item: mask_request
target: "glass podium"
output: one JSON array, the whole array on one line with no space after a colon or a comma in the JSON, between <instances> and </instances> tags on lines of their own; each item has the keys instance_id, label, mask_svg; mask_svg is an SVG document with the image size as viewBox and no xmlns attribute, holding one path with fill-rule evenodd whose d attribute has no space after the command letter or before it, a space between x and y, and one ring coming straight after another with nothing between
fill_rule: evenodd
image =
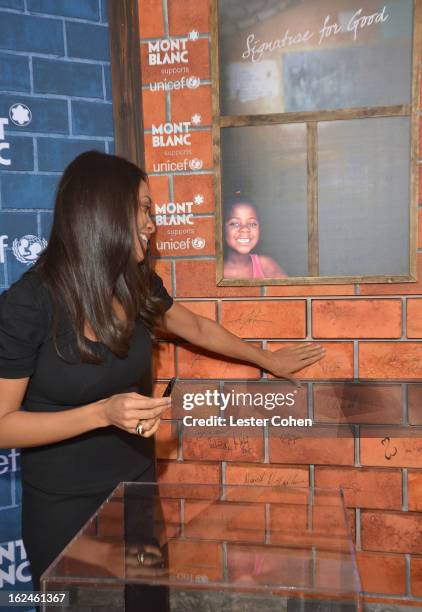
<instances>
[{"instance_id":1,"label":"glass podium","mask_svg":"<svg viewBox=\"0 0 422 612\"><path fill-rule=\"evenodd\" d=\"M361 590L353 545L341 491L280 486L143 483L121 483L41 577L41 591L65 591L69 593L70 605L47 606L41 610L96 610L154 612L269 612L285 610L289 612L349 612L361 610Z\"/></svg>"}]
</instances>

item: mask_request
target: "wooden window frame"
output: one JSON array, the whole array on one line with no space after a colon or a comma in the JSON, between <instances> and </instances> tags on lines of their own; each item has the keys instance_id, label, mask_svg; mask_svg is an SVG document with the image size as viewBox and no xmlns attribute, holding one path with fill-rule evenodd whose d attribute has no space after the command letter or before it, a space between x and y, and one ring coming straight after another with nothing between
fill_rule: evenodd
<instances>
[{"instance_id":1,"label":"wooden window frame","mask_svg":"<svg viewBox=\"0 0 422 612\"><path fill-rule=\"evenodd\" d=\"M419 108L420 67L422 38L422 0L413 0L412 91L410 104L378 107L364 107L308 112L289 112L276 114L238 115L220 115L219 21L219 0L211 0L211 77L213 85L213 130L216 212L216 253L217 257L216 280L218 286L290 285L301 284L388 283L417 282L417 222L419 185L418 180L418 150L420 113ZM409 275L315 276L319 266L318 241L318 197L317 170L318 122L359 119L378 117L411 117L410 177ZM223 223L221 177L221 130L225 128L261 126L290 124L299 123L306 125L307 135L307 173L308 177L307 196L308 226L308 268L313 275L302 277L251 279L225 279L223 273Z\"/></svg>"}]
</instances>

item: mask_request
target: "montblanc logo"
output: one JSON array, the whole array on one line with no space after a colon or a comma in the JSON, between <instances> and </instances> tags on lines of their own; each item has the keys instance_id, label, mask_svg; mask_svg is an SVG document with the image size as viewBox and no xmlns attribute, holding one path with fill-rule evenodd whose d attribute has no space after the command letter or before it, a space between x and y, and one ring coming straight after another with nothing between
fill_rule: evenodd
<instances>
[{"instance_id":1,"label":"montblanc logo","mask_svg":"<svg viewBox=\"0 0 422 612\"><path fill-rule=\"evenodd\" d=\"M189 61L189 53L187 47L188 40L194 42L199 39L199 31L193 30L189 33L187 38L170 38L153 41L148 42L148 64L151 66L162 66L178 64L187 64Z\"/></svg>"},{"instance_id":2,"label":"montblanc logo","mask_svg":"<svg viewBox=\"0 0 422 612\"><path fill-rule=\"evenodd\" d=\"M18 540L0 544L0 588L3 588L7 585L13 585L30 582L31 578L29 563L22 539Z\"/></svg>"},{"instance_id":3,"label":"montblanc logo","mask_svg":"<svg viewBox=\"0 0 422 612\"><path fill-rule=\"evenodd\" d=\"M181 38L177 39L165 39L152 42L148 42L148 64L151 66L161 66L179 64L187 64L189 61L189 57L186 38Z\"/></svg>"},{"instance_id":4,"label":"montblanc logo","mask_svg":"<svg viewBox=\"0 0 422 612\"><path fill-rule=\"evenodd\" d=\"M191 136L190 132L191 122L186 121L182 122L178 122L174 123L170 122L157 125L152 124L152 146L156 148L161 147L190 146L191 144Z\"/></svg>"},{"instance_id":5,"label":"montblanc logo","mask_svg":"<svg viewBox=\"0 0 422 612\"><path fill-rule=\"evenodd\" d=\"M194 224L192 209L194 204L192 200L187 202L174 202L164 203L161 205L155 204L155 221L157 226L190 225Z\"/></svg>"},{"instance_id":6,"label":"montblanc logo","mask_svg":"<svg viewBox=\"0 0 422 612\"><path fill-rule=\"evenodd\" d=\"M11 106L9 110L9 116L12 122L16 125L22 127L29 125L32 119L32 115L31 111L28 106L22 103L16 103Z\"/></svg>"}]
</instances>

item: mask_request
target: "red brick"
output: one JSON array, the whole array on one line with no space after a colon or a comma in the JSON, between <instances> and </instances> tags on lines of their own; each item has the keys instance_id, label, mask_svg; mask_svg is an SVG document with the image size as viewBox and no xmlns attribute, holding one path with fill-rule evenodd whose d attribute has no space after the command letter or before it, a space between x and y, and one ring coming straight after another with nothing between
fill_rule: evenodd
<instances>
[{"instance_id":1,"label":"red brick","mask_svg":"<svg viewBox=\"0 0 422 612\"><path fill-rule=\"evenodd\" d=\"M351 602L351 594L356 587L350 560L345 555L345 550L329 552L322 548L316 551L315 589L325 589L332 592L344 592L339 601L346 601L349 605ZM346 603L346 609L349 607ZM341 610L341 602L339 606Z\"/></svg>"},{"instance_id":2,"label":"red brick","mask_svg":"<svg viewBox=\"0 0 422 612\"><path fill-rule=\"evenodd\" d=\"M281 501L280 496L288 499L293 504L298 494L305 504L309 482L309 471L308 467L293 466L238 464L227 464L226 469L225 485L237 485L232 488L227 487L227 499L259 500L262 496L266 502ZM292 491L294 487L299 489L298 492Z\"/></svg>"},{"instance_id":3,"label":"red brick","mask_svg":"<svg viewBox=\"0 0 422 612\"><path fill-rule=\"evenodd\" d=\"M260 369L253 366L220 357L196 347L192 347L189 345L180 345L177 350L178 366L178 376L184 378L260 378Z\"/></svg>"},{"instance_id":4,"label":"red brick","mask_svg":"<svg viewBox=\"0 0 422 612\"><path fill-rule=\"evenodd\" d=\"M422 597L422 558L411 557L411 595L418 597Z\"/></svg>"},{"instance_id":5,"label":"red brick","mask_svg":"<svg viewBox=\"0 0 422 612\"><path fill-rule=\"evenodd\" d=\"M422 299L409 299L407 302L407 336L410 338L422 338Z\"/></svg>"},{"instance_id":6,"label":"red brick","mask_svg":"<svg viewBox=\"0 0 422 612\"><path fill-rule=\"evenodd\" d=\"M322 426L313 426L309 432L304 427L289 427L287 433L286 428L276 427L269 427L269 449L270 461L276 463L320 464L339 465L354 465L354 440L351 432L343 426L338 427Z\"/></svg>"},{"instance_id":7,"label":"red brick","mask_svg":"<svg viewBox=\"0 0 422 612\"><path fill-rule=\"evenodd\" d=\"M199 380L193 381L177 381L174 387L171 395L172 401L172 418L180 420L185 416L189 414L202 418L206 417L219 415L219 405L208 405L204 402L204 406L195 405L191 413L192 408L186 405L186 394L203 394L207 391L213 392L219 389L219 382L211 382Z\"/></svg>"},{"instance_id":8,"label":"red brick","mask_svg":"<svg viewBox=\"0 0 422 612\"><path fill-rule=\"evenodd\" d=\"M161 397L168 383L164 382L154 382L153 384L153 388L152 397Z\"/></svg>"},{"instance_id":9,"label":"red brick","mask_svg":"<svg viewBox=\"0 0 422 612\"><path fill-rule=\"evenodd\" d=\"M161 459L177 459L178 451L178 439L177 424L169 422L161 422L158 430L155 435L155 446L156 456Z\"/></svg>"},{"instance_id":10,"label":"red brick","mask_svg":"<svg viewBox=\"0 0 422 612\"><path fill-rule=\"evenodd\" d=\"M406 566L404 557L397 555L382 555L374 553L362 552L358 552L357 557L358 565L363 591L370 593L401 594L405 594L406 590Z\"/></svg>"},{"instance_id":11,"label":"red brick","mask_svg":"<svg viewBox=\"0 0 422 612\"><path fill-rule=\"evenodd\" d=\"M216 282L215 261L206 261L184 260L176 262L176 279L177 295L180 297L226 297L232 296L236 297L251 296L259 296L259 287L217 287Z\"/></svg>"},{"instance_id":12,"label":"red brick","mask_svg":"<svg viewBox=\"0 0 422 612\"><path fill-rule=\"evenodd\" d=\"M185 526L184 533L187 538L203 538L221 540L245 540L249 542L263 542L265 537L265 504L250 504L223 502L206 502L185 500Z\"/></svg>"},{"instance_id":13,"label":"red brick","mask_svg":"<svg viewBox=\"0 0 422 612\"><path fill-rule=\"evenodd\" d=\"M422 209L419 209L418 212L418 245L417 243L418 248L422 248ZM421 193L422 177L422 173L420 173L419 185L420 185L419 201L422 202Z\"/></svg>"},{"instance_id":14,"label":"red brick","mask_svg":"<svg viewBox=\"0 0 422 612\"><path fill-rule=\"evenodd\" d=\"M214 542L196 540L192 541L182 540L170 540L168 544L168 548L170 575L178 578L182 575L207 577L208 581L215 581L223 579L223 554L221 544Z\"/></svg>"},{"instance_id":15,"label":"red brick","mask_svg":"<svg viewBox=\"0 0 422 612\"><path fill-rule=\"evenodd\" d=\"M359 346L359 374L361 378L374 379L400 379L405 380L420 379L422 376L422 343L414 342L394 342L389 343L385 342L373 342L369 343L363 342Z\"/></svg>"},{"instance_id":16,"label":"red brick","mask_svg":"<svg viewBox=\"0 0 422 612\"><path fill-rule=\"evenodd\" d=\"M211 174L192 174L190 175L174 175L173 179L174 189L174 199L176 202L189 201L193 201L196 195L202 196L204 202L196 204L194 201L194 209L196 213L203 213L214 212L214 176Z\"/></svg>"},{"instance_id":17,"label":"red brick","mask_svg":"<svg viewBox=\"0 0 422 612\"><path fill-rule=\"evenodd\" d=\"M206 301L183 301L185 302L179 301L177 302L182 305L193 313L198 315L212 320L216 320L216 302ZM166 330L158 330L156 333L158 338L166 338L175 339L179 336L175 335Z\"/></svg>"},{"instance_id":18,"label":"red brick","mask_svg":"<svg viewBox=\"0 0 422 612\"><path fill-rule=\"evenodd\" d=\"M140 34L141 38L150 38L163 36L164 32L164 21L162 7L162 0L138 0L139 26Z\"/></svg>"},{"instance_id":19,"label":"red brick","mask_svg":"<svg viewBox=\"0 0 422 612\"><path fill-rule=\"evenodd\" d=\"M260 301L227 301L222 303L221 312L221 322L224 327L236 335L249 338L272 338L276 337L303 338L306 334L306 304L304 300L296 301Z\"/></svg>"},{"instance_id":20,"label":"red brick","mask_svg":"<svg viewBox=\"0 0 422 612\"><path fill-rule=\"evenodd\" d=\"M184 459L195 460L205 460L238 461L262 462L264 459L264 444L263 429L256 427L241 428L225 427L184 427L183 434L183 455Z\"/></svg>"},{"instance_id":21,"label":"red brick","mask_svg":"<svg viewBox=\"0 0 422 612\"><path fill-rule=\"evenodd\" d=\"M360 295L391 295L422 294L422 253L417 254L417 275L418 281L416 282L411 281L403 283L381 283L383 284L369 283L360 285Z\"/></svg>"},{"instance_id":22,"label":"red brick","mask_svg":"<svg viewBox=\"0 0 422 612\"><path fill-rule=\"evenodd\" d=\"M216 301L179 301L179 303L192 312L198 315L212 320L216 320Z\"/></svg>"},{"instance_id":23,"label":"red brick","mask_svg":"<svg viewBox=\"0 0 422 612\"><path fill-rule=\"evenodd\" d=\"M147 172L154 172L154 164L160 164L168 162L182 162L187 158L190 162L195 159L202 160L202 166L196 169L202 170L211 169L213 165L212 154L212 139L210 131L199 131L190 133L190 140L191 144L186 146L181 145L172 147L152 147L152 134L145 134L145 167ZM178 153L174 155L168 154L176 151ZM195 170L189 165L188 169Z\"/></svg>"},{"instance_id":24,"label":"red brick","mask_svg":"<svg viewBox=\"0 0 422 612\"><path fill-rule=\"evenodd\" d=\"M179 500L167 499L164 498L160 500L160 504L155 505L154 510L154 520L164 522L162 521L180 525L181 519L180 505Z\"/></svg>"},{"instance_id":25,"label":"red brick","mask_svg":"<svg viewBox=\"0 0 422 612\"><path fill-rule=\"evenodd\" d=\"M210 77L209 50L209 42L206 38L195 41L188 41L186 45L188 52L188 63L175 64L171 65L148 65L148 42L141 43L141 60L142 80L143 84L164 80L171 81L179 80L183 77L194 76L207 81ZM169 73L167 70L174 71Z\"/></svg>"},{"instance_id":26,"label":"red brick","mask_svg":"<svg viewBox=\"0 0 422 612\"><path fill-rule=\"evenodd\" d=\"M308 508L307 504L276 504L272 503L270 507L270 523L271 541L272 543L280 541L279 535L284 532L297 531L301 532L306 530L308 526Z\"/></svg>"},{"instance_id":27,"label":"red brick","mask_svg":"<svg viewBox=\"0 0 422 612\"><path fill-rule=\"evenodd\" d=\"M156 203L162 204L161 203L169 201L169 176L149 176L148 179L152 198L155 204Z\"/></svg>"},{"instance_id":28,"label":"red brick","mask_svg":"<svg viewBox=\"0 0 422 612\"><path fill-rule=\"evenodd\" d=\"M154 520L159 528L163 529L167 538L173 537L177 537L180 533L182 527L181 523L180 500L178 499L165 499L164 497L160 499L160 503L155 506ZM160 489L164 489L162 485Z\"/></svg>"},{"instance_id":29,"label":"red brick","mask_svg":"<svg viewBox=\"0 0 422 612\"><path fill-rule=\"evenodd\" d=\"M422 150L422 121L420 117L419 118L419 152L421 152Z\"/></svg>"},{"instance_id":30,"label":"red brick","mask_svg":"<svg viewBox=\"0 0 422 612\"><path fill-rule=\"evenodd\" d=\"M338 379L353 378L353 343L349 342L318 342L319 345L323 346L326 350L325 356L318 362L295 373L296 377L302 379ZM283 347L291 345L291 343L268 342L268 349L273 351Z\"/></svg>"},{"instance_id":31,"label":"red brick","mask_svg":"<svg viewBox=\"0 0 422 612\"><path fill-rule=\"evenodd\" d=\"M392 424L402 424L402 389L400 385L380 385L345 383L337 383L335 384L316 384L313 388L313 403L315 420L322 422Z\"/></svg>"},{"instance_id":32,"label":"red brick","mask_svg":"<svg viewBox=\"0 0 422 612\"><path fill-rule=\"evenodd\" d=\"M306 297L311 296L330 296L353 295L355 292L354 285L339 284L335 285L322 284L320 285L287 285L265 286L265 296L285 297L290 296L302 296Z\"/></svg>"},{"instance_id":33,"label":"red brick","mask_svg":"<svg viewBox=\"0 0 422 612\"><path fill-rule=\"evenodd\" d=\"M185 89L174 90L171 95L171 119L173 122L190 121L194 115L200 115L201 121L196 127L212 125L212 107L211 86L205 85L194 89L185 88Z\"/></svg>"},{"instance_id":34,"label":"red brick","mask_svg":"<svg viewBox=\"0 0 422 612\"><path fill-rule=\"evenodd\" d=\"M194 233L190 234L174 235L170 233L174 230L174 226L157 226L153 240L151 242L151 252L152 256L168 257L191 256L209 256L215 254L214 218L195 217L193 223L188 229ZM200 250L198 247L199 243L201 246Z\"/></svg>"},{"instance_id":35,"label":"red brick","mask_svg":"<svg viewBox=\"0 0 422 612\"><path fill-rule=\"evenodd\" d=\"M422 385L408 385L408 415L409 423L413 425L422 425Z\"/></svg>"},{"instance_id":36,"label":"red brick","mask_svg":"<svg viewBox=\"0 0 422 612\"><path fill-rule=\"evenodd\" d=\"M224 382L222 391L230 396L225 413L225 417L242 418L254 417L261 418L270 418L276 415L284 418L291 415L297 418L304 418L308 417L307 386L295 387L292 383L281 380L272 379L258 382L247 380L240 382ZM249 400L248 394L251 396Z\"/></svg>"},{"instance_id":37,"label":"red brick","mask_svg":"<svg viewBox=\"0 0 422 612\"><path fill-rule=\"evenodd\" d=\"M151 129L152 124L156 124L166 123L166 100L164 91L154 92L147 90L142 90L142 101L144 125L144 129Z\"/></svg>"},{"instance_id":38,"label":"red brick","mask_svg":"<svg viewBox=\"0 0 422 612\"><path fill-rule=\"evenodd\" d=\"M179 483L188 484L192 483L213 484L220 484L220 465L216 463L196 462L187 462L171 461L167 462L159 461L157 465L157 475L160 483L171 483L175 484Z\"/></svg>"},{"instance_id":39,"label":"red brick","mask_svg":"<svg viewBox=\"0 0 422 612\"><path fill-rule=\"evenodd\" d=\"M422 164L418 163L418 170L419 184L419 188L418 201L419 205L422 204L422 174L420 170ZM421 92L422 90L422 79L421 81Z\"/></svg>"},{"instance_id":40,"label":"red brick","mask_svg":"<svg viewBox=\"0 0 422 612\"><path fill-rule=\"evenodd\" d=\"M322 550L348 550L349 529L354 517L354 511L349 509L346 523L343 506L312 506L312 518L309 514L310 506L305 503L291 504L286 503L278 504L274 503L269 506L270 520L269 538L272 544L282 544L286 546L309 548L313 546Z\"/></svg>"},{"instance_id":41,"label":"red brick","mask_svg":"<svg viewBox=\"0 0 422 612\"><path fill-rule=\"evenodd\" d=\"M181 3L180 0L168 0L168 9L170 34L173 36L187 34L192 30L196 30L202 33L210 32L210 5L209 0L185 0Z\"/></svg>"},{"instance_id":42,"label":"red brick","mask_svg":"<svg viewBox=\"0 0 422 612\"><path fill-rule=\"evenodd\" d=\"M219 485L221 481L221 468L219 463L167 461L157 461L157 479L160 485L164 485L159 489L163 497L174 497L179 498L184 497L196 499L216 499L219 495ZM170 486L173 484L177 485L174 487Z\"/></svg>"},{"instance_id":43,"label":"red brick","mask_svg":"<svg viewBox=\"0 0 422 612\"><path fill-rule=\"evenodd\" d=\"M408 476L408 504L409 510L418 511L422 511L422 471L409 471Z\"/></svg>"},{"instance_id":44,"label":"red brick","mask_svg":"<svg viewBox=\"0 0 422 612\"><path fill-rule=\"evenodd\" d=\"M270 540L272 544L284 542L286 537L294 534L290 533L294 531L296 535L307 530L308 526L308 505L303 503L293 504L283 503L285 504L271 504L269 508L270 516L269 524Z\"/></svg>"},{"instance_id":45,"label":"red brick","mask_svg":"<svg viewBox=\"0 0 422 612\"><path fill-rule=\"evenodd\" d=\"M291 587L312 587L312 561L310 552L273 546L247 546L228 544L227 549L227 562L228 576L230 583L239 583L244 585L253 582L254 585L261 584L265 586L269 584L287 585Z\"/></svg>"},{"instance_id":46,"label":"red brick","mask_svg":"<svg viewBox=\"0 0 422 612\"><path fill-rule=\"evenodd\" d=\"M414 553L418 554L422 553L422 514L406 512L373 512L364 510L361 514L361 534L362 548L366 550L381 551L399 553Z\"/></svg>"},{"instance_id":47,"label":"red brick","mask_svg":"<svg viewBox=\"0 0 422 612\"><path fill-rule=\"evenodd\" d=\"M349 548L348 541L351 535L355 541L355 510L348 508L345 515L343 506L339 504L333 505L322 503L313 507L312 529L314 534L326 539L334 538L332 548L344 551Z\"/></svg>"},{"instance_id":48,"label":"red brick","mask_svg":"<svg viewBox=\"0 0 422 612\"><path fill-rule=\"evenodd\" d=\"M123 528L124 522L124 512L123 514L124 506L119 500L113 500L103 506L98 514L98 522L97 535L102 536L124 536Z\"/></svg>"},{"instance_id":49,"label":"red brick","mask_svg":"<svg viewBox=\"0 0 422 612\"><path fill-rule=\"evenodd\" d=\"M213 159L212 136L211 131L199 131L197 132L192 132L191 135L192 149L192 153L193 157L201 159L203 163L202 167L197 169L206 170L213 169Z\"/></svg>"},{"instance_id":50,"label":"red brick","mask_svg":"<svg viewBox=\"0 0 422 612\"><path fill-rule=\"evenodd\" d=\"M175 349L174 345L166 342L158 342L154 344L153 357L153 379L170 378L175 376Z\"/></svg>"},{"instance_id":51,"label":"red brick","mask_svg":"<svg viewBox=\"0 0 422 612\"><path fill-rule=\"evenodd\" d=\"M364 465L369 465L389 467L420 467L422 464L422 428L398 427L385 427L383 426L375 427L366 426L361 428L360 437L360 447L361 463Z\"/></svg>"},{"instance_id":52,"label":"red brick","mask_svg":"<svg viewBox=\"0 0 422 612\"><path fill-rule=\"evenodd\" d=\"M170 295L173 295L172 287L171 272L171 261L161 261L153 260L152 265L153 268L160 277L162 278L164 286Z\"/></svg>"},{"instance_id":53,"label":"red brick","mask_svg":"<svg viewBox=\"0 0 422 612\"><path fill-rule=\"evenodd\" d=\"M341 488L344 494L346 506L351 507L400 510L402 506L402 475L400 470L392 470L356 468L335 468L317 467L315 474L315 487L336 489Z\"/></svg>"},{"instance_id":54,"label":"red brick","mask_svg":"<svg viewBox=\"0 0 422 612\"><path fill-rule=\"evenodd\" d=\"M345 300L312 300L312 332L314 338L397 338L401 337L402 315L402 307L401 300L373 300L357 299Z\"/></svg>"}]
</instances>

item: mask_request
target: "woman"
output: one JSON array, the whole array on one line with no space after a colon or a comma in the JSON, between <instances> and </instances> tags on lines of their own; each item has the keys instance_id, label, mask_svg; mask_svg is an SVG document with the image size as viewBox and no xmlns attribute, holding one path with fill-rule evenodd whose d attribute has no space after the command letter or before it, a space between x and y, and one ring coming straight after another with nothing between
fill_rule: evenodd
<instances>
[{"instance_id":1,"label":"woman","mask_svg":"<svg viewBox=\"0 0 422 612\"><path fill-rule=\"evenodd\" d=\"M255 206L245 198L238 197L229 204L224 227L225 232L226 252L224 262L224 279L253 279L276 278L287 278L286 274L274 259L268 256L254 253L260 239L260 226Z\"/></svg>"},{"instance_id":2,"label":"woman","mask_svg":"<svg viewBox=\"0 0 422 612\"><path fill-rule=\"evenodd\" d=\"M270 353L243 342L214 322L196 315L171 299L159 277L149 269L148 243L155 229L150 215L152 202L146 174L132 163L117 157L96 152L87 152L76 158L65 171L59 184L49 245L33 268L0 297L0 448L22 447L22 535L31 566L34 589L39 589L39 577L69 541L120 481L154 481L153 436L160 424L160 415L171 405L168 398L150 398L151 332L155 323L196 345L232 358L249 361L278 376L290 377L293 372L319 360L324 352L319 346L304 344ZM18 410L24 400L25 411Z\"/></svg>"}]
</instances>

